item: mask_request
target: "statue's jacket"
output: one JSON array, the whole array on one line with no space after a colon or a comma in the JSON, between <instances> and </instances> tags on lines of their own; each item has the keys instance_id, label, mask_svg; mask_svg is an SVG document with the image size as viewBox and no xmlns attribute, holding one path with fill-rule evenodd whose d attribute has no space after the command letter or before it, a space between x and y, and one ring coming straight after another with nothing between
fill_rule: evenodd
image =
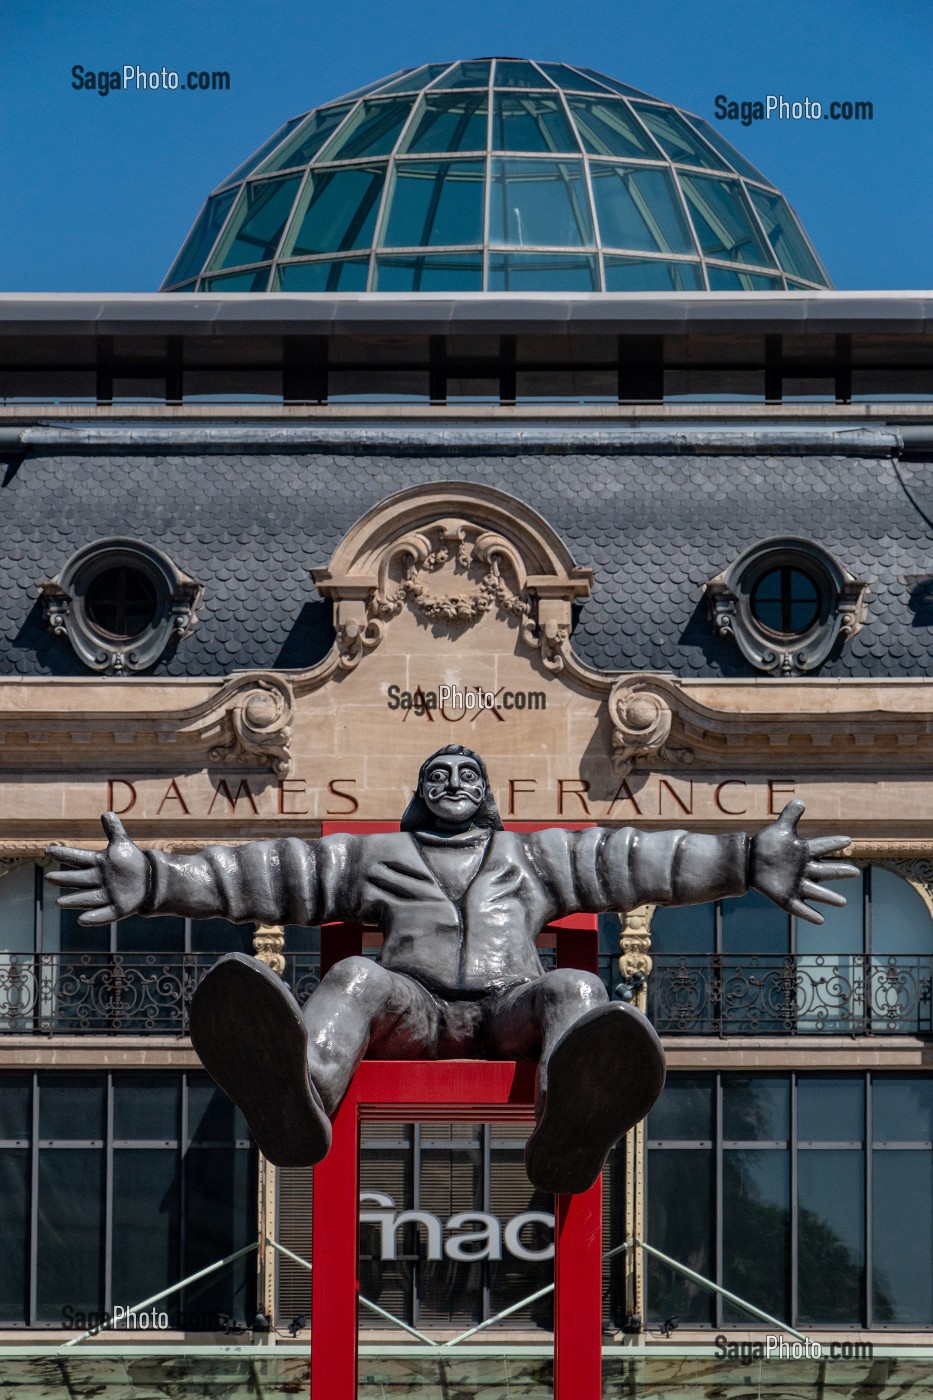
<instances>
[{"instance_id":1,"label":"statue's jacket","mask_svg":"<svg viewBox=\"0 0 933 1400\"><path fill-rule=\"evenodd\" d=\"M449 998L476 997L543 975L534 940L546 923L575 912L626 911L643 904L682 905L743 893L746 889L749 841L743 834L709 835L673 830L649 833L596 827L576 832L556 827L525 834L477 829L451 837L428 831L329 835L311 842L293 838L250 843L238 848L211 846L197 856L176 856L149 850L150 890L143 913L312 926L341 919L375 925L383 931L382 965L413 977L437 994Z\"/></svg>"}]
</instances>

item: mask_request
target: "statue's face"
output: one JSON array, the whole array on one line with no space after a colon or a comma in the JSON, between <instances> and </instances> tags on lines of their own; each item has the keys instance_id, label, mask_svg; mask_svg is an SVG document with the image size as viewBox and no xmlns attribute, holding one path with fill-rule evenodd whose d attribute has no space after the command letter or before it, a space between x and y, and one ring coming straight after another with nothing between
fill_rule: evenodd
<instances>
[{"instance_id":1,"label":"statue's face","mask_svg":"<svg viewBox=\"0 0 933 1400\"><path fill-rule=\"evenodd\" d=\"M482 804L486 791L486 785L474 760L456 755L443 755L434 759L424 775L422 783L422 796L428 808L442 826L453 827L464 827L470 823Z\"/></svg>"}]
</instances>

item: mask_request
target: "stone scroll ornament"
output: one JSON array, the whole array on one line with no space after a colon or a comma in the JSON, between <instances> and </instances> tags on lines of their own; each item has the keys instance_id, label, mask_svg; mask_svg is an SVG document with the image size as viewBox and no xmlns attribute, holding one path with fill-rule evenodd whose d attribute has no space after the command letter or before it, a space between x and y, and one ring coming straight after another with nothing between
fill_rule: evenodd
<instances>
[{"instance_id":1,"label":"stone scroll ornament","mask_svg":"<svg viewBox=\"0 0 933 1400\"><path fill-rule=\"evenodd\" d=\"M108 844L101 852L51 845L47 853L65 867L47 877L63 889L60 906L81 911L79 923L91 926L134 915L225 919L274 926L342 921L377 922L385 937L378 960L351 956L333 965L302 1009L267 963L236 953L221 958L198 985L190 1007L191 1040L206 1070L243 1111L262 1154L281 1166L310 1165L324 1158L331 1141L331 1120L362 1058L518 1058L538 1060L536 1122L524 1152L532 1185L549 1193L579 1193L593 1185L613 1144L648 1113L663 1088L666 1067L660 1042L650 1022L631 1004L612 1000L597 975L572 969L543 970L534 942L542 927L573 912L630 911L644 904L688 904L741 895L753 887L796 916L819 923L823 918L807 901L846 903L826 882L856 875L855 866L831 857L849 842L845 835L804 839L797 830L804 803L792 800L774 823L756 835L614 829L505 831L479 754L450 744L426 759L398 832L259 841L235 848L213 846L194 856L138 847L112 812L102 818Z\"/></svg>"}]
</instances>

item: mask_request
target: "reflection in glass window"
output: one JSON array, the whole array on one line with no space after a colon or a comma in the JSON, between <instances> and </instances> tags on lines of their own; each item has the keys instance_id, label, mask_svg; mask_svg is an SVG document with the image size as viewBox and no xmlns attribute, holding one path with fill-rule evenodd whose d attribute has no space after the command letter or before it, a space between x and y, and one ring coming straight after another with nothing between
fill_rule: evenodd
<instances>
[{"instance_id":1,"label":"reflection in glass window","mask_svg":"<svg viewBox=\"0 0 933 1400\"><path fill-rule=\"evenodd\" d=\"M582 72L586 73L601 84L616 92L628 97L642 98L648 96L645 93L594 70L587 68L582 68Z\"/></svg>"},{"instance_id":2,"label":"reflection in glass window","mask_svg":"<svg viewBox=\"0 0 933 1400\"><path fill-rule=\"evenodd\" d=\"M636 168L600 163L591 167L594 202L603 247L622 248L648 252L696 253L683 210L668 170Z\"/></svg>"},{"instance_id":3,"label":"reflection in glass window","mask_svg":"<svg viewBox=\"0 0 933 1400\"><path fill-rule=\"evenodd\" d=\"M374 165L320 170L312 174L303 198L304 209L292 225L294 233L289 236L283 249L283 256L287 257L347 251L368 247L372 241L379 201L385 177L385 165Z\"/></svg>"},{"instance_id":4,"label":"reflection in glass window","mask_svg":"<svg viewBox=\"0 0 933 1400\"><path fill-rule=\"evenodd\" d=\"M672 1074L661 1100L647 1120L648 1155L647 1198L653 1244L792 1326L933 1326L933 1090L927 1075L873 1074ZM648 1272L648 1311L653 1322L688 1306L687 1315L703 1325L753 1328L760 1325L725 1300L691 1295L675 1272L656 1267ZM721 1201L722 1219L715 1216L715 1200ZM673 1091L674 1107L661 1107ZM871 1277L866 1277L871 1240Z\"/></svg>"},{"instance_id":5,"label":"reflection in glass window","mask_svg":"<svg viewBox=\"0 0 933 1400\"><path fill-rule=\"evenodd\" d=\"M582 164L580 161L510 160L492 161L492 187L490 193L490 242L515 246L541 246L574 247L594 244L594 234Z\"/></svg>"},{"instance_id":6,"label":"reflection in glass window","mask_svg":"<svg viewBox=\"0 0 933 1400\"><path fill-rule=\"evenodd\" d=\"M483 243L483 229L485 163L480 161L462 161L437 163L417 161L397 164L395 176L389 199L389 212L381 242L389 247L447 246L458 244Z\"/></svg>"},{"instance_id":7,"label":"reflection in glass window","mask_svg":"<svg viewBox=\"0 0 933 1400\"><path fill-rule=\"evenodd\" d=\"M599 291L599 277L596 258L591 256L559 254L490 254L488 291Z\"/></svg>"},{"instance_id":8,"label":"reflection in glass window","mask_svg":"<svg viewBox=\"0 0 933 1400\"><path fill-rule=\"evenodd\" d=\"M440 90L489 87L490 62L486 60L457 62L447 75L437 80L433 90Z\"/></svg>"},{"instance_id":9,"label":"reflection in glass window","mask_svg":"<svg viewBox=\"0 0 933 1400\"><path fill-rule=\"evenodd\" d=\"M182 248L166 279L166 285L171 285L193 276L201 270L215 242L238 191L232 189L209 199Z\"/></svg>"},{"instance_id":10,"label":"reflection in glass window","mask_svg":"<svg viewBox=\"0 0 933 1400\"><path fill-rule=\"evenodd\" d=\"M724 163L698 136L683 118L672 109L640 104L635 107L637 114L673 161L708 169L720 170L725 168Z\"/></svg>"},{"instance_id":11,"label":"reflection in glass window","mask_svg":"<svg viewBox=\"0 0 933 1400\"><path fill-rule=\"evenodd\" d=\"M495 88L549 88L551 84L531 62L516 60L496 60L494 83Z\"/></svg>"},{"instance_id":12,"label":"reflection in glass window","mask_svg":"<svg viewBox=\"0 0 933 1400\"><path fill-rule=\"evenodd\" d=\"M760 273L755 273L720 267L713 265L707 265L710 288L713 291L760 291L783 290L781 277Z\"/></svg>"},{"instance_id":13,"label":"reflection in glass window","mask_svg":"<svg viewBox=\"0 0 933 1400\"><path fill-rule=\"evenodd\" d=\"M445 255L377 258L375 290L397 292L483 291L483 268L482 253L471 255Z\"/></svg>"},{"instance_id":14,"label":"reflection in glass window","mask_svg":"<svg viewBox=\"0 0 933 1400\"><path fill-rule=\"evenodd\" d=\"M215 270L243 264L258 263L270 258L275 254L284 227L289 215L300 180L298 175L283 178L251 182L246 185L231 216L230 223L220 248L211 261L211 267Z\"/></svg>"},{"instance_id":15,"label":"reflection in glass window","mask_svg":"<svg viewBox=\"0 0 933 1400\"><path fill-rule=\"evenodd\" d=\"M486 94L482 92L469 92L461 95L431 92L425 95L423 102L400 147L400 153L434 153L470 151L484 151L486 147L488 110Z\"/></svg>"},{"instance_id":16,"label":"reflection in glass window","mask_svg":"<svg viewBox=\"0 0 933 1400\"><path fill-rule=\"evenodd\" d=\"M263 267L252 270L202 278L200 289L207 292L245 292L266 291L269 277L269 264Z\"/></svg>"},{"instance_id":17,"label":"reflection in glass window","mask_svg":"<svg viewBox=\"0 0 933 1400\"><path fill-rule=\"evenodd\" d=\"M706 256L767 267L772 265L772 260L758 232L744 198L740 182L681 173L680 180L688 201L695 229L703 251Z\"/></svg>"},{"instance_id":18,"label":"reflection in glass window","mask_svg":"<svg viewBox=\"0 0 933 1400\"><path fill-rule=\"evenodd\" d=\"M224 186L235 185L258 166L269 153L273 151L304 118L302 115L289 120L267 141L243 163L235 169L227 179L220 183Z\"/></svg>"},{"instance_id":19,"label":"reflection in glass window","mask_svg":"<svg viewBox=\"0 0 933 1400\"><path fill-rule=\"evenodd\" d=\"M570 96L567 101L586 151L597 156L619 156L639 159L660 160L664 155L632 116L624 103L605 95L602 99Z\"/></svg>"},{"instance_id":20,"label":"reflection in glass window","mask_svg":"<svg viewBox=\"0 0 933 1400\"><path fill-rule=\"evenodd\" d=\"M416 91L427 86L444 73L452 66L448 63L436 63L424 65L411 70L402 76L389 83L379 86L379 92L380 96L389 94Z\"/></svg>"},{"instance_id":21,"label":"reflection in glass window","mask_svg":"<svg viewBox=\"0 0 933 1400\"><path fill-rule=\"evenodd\" d=\"M766 184L771 183L726 140L720 134L711 124L689 113L688 121L738 173L758 182Z\"/></svg>"},{"instance_id":22,"label":"reflection in glass window","mask_svg":"<svg viewBox=\"0 0 933 1400\"><path fill-rule=\"evenodd\" d=\"M264 173L303 165L309 162L338 127L352 107L351 103L344 103L312 112L292 138L273 154L264 167Z\"/></svg>"},{"instance_id":23,"label":"reflection in glass window","mask_svg":"<svg viewBox=\"0 0 933 1400\"><path fill-rule=\"evenodd\" d=\"M280 267L278 274L278 289L287 292L349 292L366 290L370 260L366 257L288 264Z\"/></svg>"},{"instance_id":24,"label":"reflection in glass window","mask_svg":"<svg viewBox=\"0 0 933 1400\"><path fill-rule=\"evenodd\" d=\"M761 220L768 238L781 266L786 272L808 280L824 283L825 279L808 247L797 222L787 204L780 196L750 188L749 193Z\"/></svg>"},{"instance_id":25,"label":"reflection in glass window","mask_svg":"<svg viewBox=\"0 0 933 1400\"><path fill-rule=\"evenodd\" d=\"M506 92L496 93L493 121L492 150L538 153L576 153L579 147L570 127L559 98L545 94L518 95Z\"/></svg>"},{"instance_id":26,"label":"reflection in glass window","mask_svg":"<svg viewBox=\"0 0 933 1400\"><path fill-rule=\"evenodd\" d=\"M537 65L546 75L553 82L564 91L577 92L605 92L604 86L584 76L582 72L578 72L567 65L556 63L542 63Z\"/></svg>"},{"instance_id":27,"label":"reflection in glass window","mask_svg":"<svg viewBox=\"0 0 933 1400\"><path fill-rule=\"evenodd\" d=\"M414 98L381 100L373 99L362 101L353 115L326 150L325 157L328 161L380 155L391 152L412 108Z\"/></svg>"},{"instance_id":28,"label":"reflection in glass window","mask_svg":"<svg viewBox=\"0 0 933 1400\"><path fill-rule=\"evenodd\" d=\"M605 290L622 292L629 291L696 291L705 289L699 263L666 261L659 259L640 259L608 255L604 257L605 279Z\"/></svg>"}]
</instances>

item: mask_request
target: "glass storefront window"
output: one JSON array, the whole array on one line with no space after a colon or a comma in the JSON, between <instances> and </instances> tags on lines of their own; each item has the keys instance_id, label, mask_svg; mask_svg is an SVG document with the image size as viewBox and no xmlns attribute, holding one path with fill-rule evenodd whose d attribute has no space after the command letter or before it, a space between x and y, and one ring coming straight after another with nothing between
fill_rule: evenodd
<instances>
[{"instance_id":1,"label":"glass storefront window","mask_svg":"<svg viewBox=\"0 0 933 1400\"><path fill-rule=\"evenodd\" d=\"M842 1074L804 1072L776 1074L673 1075L646 1125L649 1243L794 1327L933 1327L933 1083L925 1076L882 1073ZM703 1326L761 1327L751 1315L701 1289L692 1295L684 1279L668 1268L652 1267L648 1272L649 1314L653 1322L678 1313ZM720 1222L706 1202L722 1201Z\"/></svg>"},{"instance_id":2,"label":"glass storefront window","mask_svg":"<svg viewBox=\"0 0 933 1400\"><path fill-rule=\"evenodd\" d=\"M205 1074L123 1072L76 1075L47 1072L0 1074L0 1321L11 1326L71 1327L74 1314L101 1313L107 1298L131 1306L250 1242L256 1235L255 1180L256 1155L239 1113ZM255 1314L255 1258L247 1257L193 1288L189 1298L174 1297L162 1305L176 1323L181 1309L191 1330L217 1330L217 1311L243 1316ZM30 1131L34 1104L38 1112L38 1137ZM30 1239L37 1241L32 1268Z\"/></svg>"}]
</instances>

